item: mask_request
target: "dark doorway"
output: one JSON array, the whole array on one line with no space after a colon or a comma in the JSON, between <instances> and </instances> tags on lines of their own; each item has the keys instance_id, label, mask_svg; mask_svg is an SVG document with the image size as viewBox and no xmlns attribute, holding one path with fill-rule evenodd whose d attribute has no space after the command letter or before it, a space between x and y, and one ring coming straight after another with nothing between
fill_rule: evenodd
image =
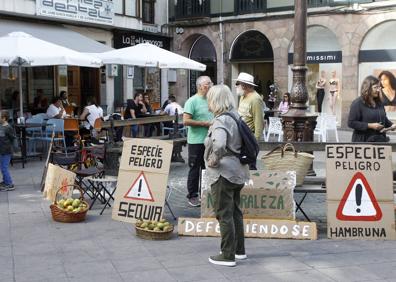
<instances>
[{"instance_id":1,"label":"dark doorway","mask_svg":"<svg viewBox=\"0 0 396 282\"><path fill-rule=\"evenodd\" d=\"M100 98L99 83L99 69L81 67L80 70L80 78L81 100L81 106L82 108L86 106L87 97L91 97L91 96L95 97L98 104L101 104Z\"/></svg>"},{"instance_id":2,"label":"dark doorway","mask_svg":"<svg viewBox=\"0 0 396 282\"><path fill-rule=\"evenodd\" d=\"M189 88L189 97L196 93L196 80L199 76L203 76L205 75L210 77L214 84L218 83L217 82L217 65L216 52L213 43L205 36L200 36L194 43L190 52L190 58L194 60L204 64L207 66L205 72L195 71L190 71Z\"/></svg>"}]
</instances>

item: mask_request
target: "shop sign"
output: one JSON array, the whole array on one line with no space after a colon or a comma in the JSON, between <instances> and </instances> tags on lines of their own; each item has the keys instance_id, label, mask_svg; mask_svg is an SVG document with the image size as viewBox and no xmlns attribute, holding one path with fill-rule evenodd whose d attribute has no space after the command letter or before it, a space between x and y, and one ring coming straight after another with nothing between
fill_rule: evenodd
<instances>
[{"instance_id":1,"label":"shop sign","mask_svg":"<svg viewBox=\"0 0 396 282\"><path fill-rule=\"evenodd\" d=\"M330 51L326 52L307 52L306 59L306 63L309 64L333 63L341 63L342 61L342 52L340 51ZM288 56L288 65L293 64L293 53L289 53Z\"/></svg>"},{"instance_id":2,"label":"shop sign","mask_svg":"<svg viewBox=\"0 0 396 282\"><path fill-rule=\"evenodd\" d=\"M168 50L170 50L170 38L162 36L151 34L136 32L126 32L118 31L114 33L114 46L116 49L128 47L136 45L142 43L149 43L161 48Z\"/></svg>"},{"instance_id":3,"label":"shop sign","mask_svg":"<svg viewBox=\"0 0 396 282\"><path fill-rule=\"evenodd\" d=\"M121 158L116 191L112 214L112 219L133 223L138 219L159 221L162 217L165 200L170 163L171 156L173 145L169 142L157 140L139 139L129 139L124 142L123 150Z\"/></svg>"},{"instance_id":4,"label":"shop sign","mask_svg":"<svg viewBox=\"0 0 396 282\"><path fill-rule=\"evenodd\" d=\"M72 21L77 21L95 23L100 24L113 25L114 11L113 0L36 0L36 14L41 16L65 19Z\"/></svg>"},{"instance_id":5,"label":"shop sign","mask_svg":"<svg viewBox=\"0 0 396 282\"><path fill-rule=\"evenodd\" d=\"M334 239L376 239L395 240L395 227L394 205L392 171L392 151L390 146L360 145L328 145L326 148L326 171L327 207L328 237Z\"/></svg>"},{"instance_id":6,"label":"shop sign","mask_svg":"<svg viewBox=\"0 0 396 282\"><path fill-rule=\"evenodd\" d=\"M287 220L265 219L244 219L244 234L246 238L268 238L294 239L317 240L317 232L316 223L312 222L300 222ZM207 237L215 237L220 236L220 228L219 223L216 219L206 218L178 218L178 234L184 236Z\"/></svg>"}]
</instances>

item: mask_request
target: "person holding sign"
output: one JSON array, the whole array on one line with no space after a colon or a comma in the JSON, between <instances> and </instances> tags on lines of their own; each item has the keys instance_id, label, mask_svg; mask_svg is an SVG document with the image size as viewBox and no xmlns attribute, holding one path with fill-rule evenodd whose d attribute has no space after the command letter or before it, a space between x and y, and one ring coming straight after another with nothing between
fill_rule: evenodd
<instances>
[{"instance_id":1,"label":"person holding sign","mask_svg":"<svg viewBox=\"0 0 396 282\"><path fill-rule=\"evenodd\" d=\"M201 169L204 168L204 141L211 123L213 116L209 111L206 96L207 92L213 84L209 76L201 76L196 80L197 93L186 101L184 108L183 119L184 126L188 126L187 136L188 150L188 162L190 169L188 175L187 185L188 193L187 197L190 205L196 207L200 206L199 190L199 186Z\"/></svg>"},{"instance_id":2,"label":"person holding sign","mask_svg":"<svg viewBox=\"0 0 396 282\"><path fill-rule=\"evenodd\" d=\"M363 80L361 87L361 96L357 98L352 102L349 115L348 126L353 129L352 142L387 142L386 131L392 130L396 129L396 126L387 118L384 107L380 99L381 86L379 80L373 76L368 76Z\"/></svg>"},{"instance_id":3,"label":"person holding sign","mask_svg":"<svg viewBox=\"0 0 396 282\"><path fill-rule=\"evenodd\" d=\"M207 169L207 182L211 187L214 203L214 210L216 217L220 224L221 242L221 253L215 256L211 256L209 260L212 264L227 266L236 266L235 259L246 259L247 257L245 252L244 239L243 214L239 206L241 190L249 179L249 170L248 165L242 165L237 155L241 152L242 140L238 126L234 119L230 116L223 114L228 113L239 119L239 115L236 109L235 102L229 87L222 85L216 85L209 90L207 99L209 109L215 116L213 124L209 129L208 135L205 140L205 152L204 156Z\"/></svg>"}]
</instances>

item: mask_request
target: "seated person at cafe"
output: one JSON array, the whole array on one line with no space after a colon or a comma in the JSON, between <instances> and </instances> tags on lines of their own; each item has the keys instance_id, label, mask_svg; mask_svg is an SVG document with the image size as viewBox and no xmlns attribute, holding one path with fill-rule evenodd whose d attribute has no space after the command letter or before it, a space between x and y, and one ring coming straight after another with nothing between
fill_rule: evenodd
<instances>
[{"instance_id":1,"label":"seated person at cafe","mask_svg":"<svg viewBox=\"0 0 396 282\"><path fill-rule=\"evenodd\" d=\"M178 115L183 114L184 110L183 109L176 101L176 100L175 96L169 96L168 101L169 101L167 105L163 111L162 110L161 114L166 114L172 116L176 115L176 109L177 111ZM173 127L173 123L171 122L164 122L164 127ZM179 124L179 128L183 127L183 125L181 124Z\"/></svg>"},{"instance_id":2,"label":"seated person at cafe","mask_svg":"<svg viewBox=\"0 0 396 282\"><path fill-rule=\"evenodd\" d=\"M127 107L124 114L124 118L125 120L129 119L133 119L143 117L147 111L146 107L143 101L143 94L141 93L136 93L133 100L131 99L127 100ZM138 126L136 125L132 125L131 127L132 131L132 135L133 137L137 137L138 131Z\"/></svg>"},{"instance_id":3,"label":"seated person at cafe","mask_svg":"<svg viewBox=\"0 0 396 282\"><path fill-rule=\"evenodd\" d=\"M62 103L60 97L54 97L52 101L52 103L48 108L46 112L46 113L49 119L50 118L61 119L66 117L66 113L63 107L62 108Z\"/></svg>"},{"instance_id":4,"label":"seated person at cafe","mask_svg":"<svg viewBox=\"0 0 396 282\"><path fill-rule=\"evenodd\" d=\"M68 100L68 96L66 90L65 92L64 90L60 92L60 95L59 95L62 102L62 104L63 108L67 108L66 107L71 105Z\"/></svg>"},{"instance_id":5,"label":"seated person at cafe","mask_svg":"<svg viewBox=\"0 0 396 282\"><path fill-rule=\"evenodd\" d=\"M152 108L150 102L149 94L145 93L144 95L144 99L143 101L145 105L147 111L146 114L151 114L153 113Z\"/></svg>"},{"instance_id":6,"label":"seated person at cafe","mask_svg":"<svg viewBox=\"0 0 396 282\"><path fill-rule=\"evenodd\" d=\"M169 98L169 102L167 106L165 107L163 112L166 114L171 115L171 116L176 114L176 108L178 113L179 114L183 114L183 109L176 101L176 100L175 96L170 96Z\"/></svg>"},{"instance_id":7,"label":"seated person at cafe","mask_svg":"<svg viewBox=\"0 0 396 282\"><path fill-rule=\"evenodd\" d=\"M99 133L94 130L95 121L99 118L103 118L103 109L99 106L97 105L96 98L94 97L88 97L87 100L87 105L80 116L80 120L84 121L83 126L80 130L80 135L88 134L92 134L90 135L95 138L97 137L97 133Z\"/></svg>"},{"instance_id":8,"label":"seated person at cafe","mask_svg":"<svg viewBox=\"0 0 396 282\"><path fill-rule=\"evenodd\" d=\"M168 98L164 103L161 108L161 109L163 112L166 107L170 102L169 98L170 96Z\"/></svg>"},{"instance_id":9,"label":"seated person at cafe","mask_svg":"<svg viewBox=\"0 0 396 282\"><path fill-rule=\"evenodd\" d=\"M149 114L153 114L152 108L150 102L149 94L148 93L144 93L144 99L143 101L147 110L146 115ZM154 129L154 125L152 124L148 124L144 125L144 136L147 137L151 137Z\"/></svg>"}]
</instances>

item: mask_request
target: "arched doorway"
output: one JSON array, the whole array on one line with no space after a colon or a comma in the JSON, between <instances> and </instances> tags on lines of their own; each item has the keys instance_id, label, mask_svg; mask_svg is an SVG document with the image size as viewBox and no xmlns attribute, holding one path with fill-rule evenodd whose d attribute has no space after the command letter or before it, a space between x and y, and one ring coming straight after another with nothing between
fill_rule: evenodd
<instances>
[{"instance_id":1,"label":"arched doorway","mask_svg":"<svg viewBox=\"0 0 396 282\"><path fill-rule=\"evenodd\" d=\"M265 100L267 101L269 93L269 86L274 81L273 72L273 60L274 62L272 45L266 36L260 32L255 30L251 30L243 33L236 37L232 45L229 59L232 64L232 75L235 79L239 72L245 72L255 76L255 82L258 86L256 90L258 93L263 95Z\"/></svg>"},{"instance_id":2,"label":"arched doorway","mask_svg":"<svg viewBox=\"0 0 396 282\"><path fill-rule=\"evenodd\" d=\"M366 76L373 75L377 77L382 71L386 70L392 72L396 77L396 38L390 35L396 30L396 20L381 23L370 30L368 32L363 39L359 53L359 87ZM388 118L396 121L396 109L393 107L386 107Z\"/></svg>"},{"instance_id":3,"label":"arched doorway","mask_svg":"<svg viewBox=\"0 0 396 282\"><path fill-rule=\"evenodd\" d=\"M307 58L306 56L308 70L307 73L307 86L309 97L308 105L315 109L314 111L318 112L318 102L321 103L321 98L318 99L317 93L316 84L320 77L322 72L325 76L326 81L325 88L325 94L321 104L322 112L332 114L330 103L335 101L330 101L329 82L332 78L332 74L335 70L335 73L340 82L340 89L342 84L342 54L341 47L335 34L329 29L323 26L315 25L307 28ZM288 59L289 69L289 74L288 89L291 89L292 85L292 77L293 75L291 69L293 62L293 56L294 44L292 43L289 49ZM339 122L341 118L341 107L342 91L340 91L338 99L335 103L335 113Z\"/></svg>"},{"instance_id":4,"label":"arched doorway","mask_svg":"<svg viewBox=\"0 0 396 282\"><path fill-rule=\"evenodd\" d=\"M215 85L217 81L217 64L216 51L213 44L207 37L202 35L203 36L199 36L193 44L190 51L189 57L193 60L197 61L206 65L206 69L204 72L196 71L190 71L189 88L189 97L196 93L196 79L200 76L205 75L210 77Z\"/></svg>"}]
</instances>

